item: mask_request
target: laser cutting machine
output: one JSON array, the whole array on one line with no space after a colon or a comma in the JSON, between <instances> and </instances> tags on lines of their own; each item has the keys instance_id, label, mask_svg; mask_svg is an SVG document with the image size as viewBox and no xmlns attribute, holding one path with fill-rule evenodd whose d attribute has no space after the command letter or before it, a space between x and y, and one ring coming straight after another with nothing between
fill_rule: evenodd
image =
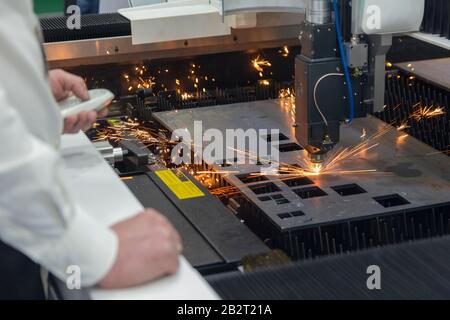
<instances>
[{"instance_id":1,"label":"laser cutting machine","mask_svg":"<svg viewBox=\"0 0 450 320\"><path fill-rule=\"evenodd\" d=\"M384 105L385 72L386 54L392 44L392 34L419 30L424 12L424 1L398 1L389 3L381 1L352 1L351 16L345 17L351 21L350 25L342 24L338 5L334 1L334 23L331 17L331 1L308 1L305 21L301 24L300 39L302 46L302 53L296 60L296 67L297 118L298 125L297 138L300 144L306 148L315 163L323 163L325 155L340 141L340 125L344 122L350 123L356 118L364 117L369 113L381 111ZM342 25L348 34L343 37Z\"/></svg>"},{"instance_id":2,"label":"laser cutting machine","mask_svg":"<svg viewBox=\"0 0 450 320\"><path fill-rule=\"evenodd\" d=\"M180 232L185 243L185 257L209 282L222 298L256 299L267 298L406 298L449 297L450 270L447 262L450 256L450 166L449 69L450 65L448 3L440 0L294 1L198 1L182 0L120 10L118 14L82 16L82 30L67 31L64 17L41 18L46 43L44 47L51 67L62 67L83 76L90 87L107 87L118 96L108 119L102 119L88 135L126 185L144 206L154 207L164 213ZM204 161L194 165L176 166L171 163L172 133L181 128L194 132L194 121L202 121L204 129L279 130L280 134L261 136L259 140L279 148L279 173L272 175L258 174L268 162L261 159L242 165L228 158L212 163ZM368 260L383 265L397 281L388 282L383 293L367 291L365 278ZM351 269L353 277L349 286L336 278ZM277 279L298 279L294 288L283 286ZM322 279L328 286L311 286L310 279ZM439 270L442 282L434 280L429 268ZM397 263L410 271L403 274L391 266ZM417 286L409 286L410 280L419 278L426 279ZM171 183L182 186L185 193L181 195ZM337 269L337 277L327 274L331 267ZM261 285L272 288L273 294L261 289Z\"/></svg>"}]
</instances>

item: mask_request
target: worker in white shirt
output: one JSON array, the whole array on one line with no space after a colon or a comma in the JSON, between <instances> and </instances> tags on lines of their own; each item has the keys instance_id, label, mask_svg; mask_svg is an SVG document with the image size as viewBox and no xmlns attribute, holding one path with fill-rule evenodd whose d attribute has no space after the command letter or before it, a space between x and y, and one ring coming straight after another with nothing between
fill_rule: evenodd
<instances>
[{"instance_id":1,"label":"worker in white shirt","mask_svg":"<svg viewBox=\"0 0 450 320\"><path fill-rule=\"evenodd\" d=\"M61 161L58 149L62 132L73 133L91 126L98 114L92 113L83 113L63 123L57 102L73 94L83 99L89 98L83 79L60 70L47 72L39 37L39 23L33 13L32 0L0 0L0 228L0 298L36 298L24 291L28 288L25 265L34 262L60 279L65 280L68 266L76 265L82 269L82 287L99 286L106 288L120 288L138 285L176 272L178 267L178 256L181 249L181 241L179 235L167 220L155 211L149 210L108 229L91 217L90 212L83 212L66 191L65 183L60 171Z\"/></svg>"}]
</instances>

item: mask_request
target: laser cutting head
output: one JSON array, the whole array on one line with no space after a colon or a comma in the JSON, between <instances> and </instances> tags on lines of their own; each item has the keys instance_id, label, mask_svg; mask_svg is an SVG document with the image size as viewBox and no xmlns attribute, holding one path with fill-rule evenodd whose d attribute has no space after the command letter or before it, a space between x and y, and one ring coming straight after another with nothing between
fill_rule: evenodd
<instances>
[{"instance_id":1,"label":"laser cutting head","mask_svg":"<svg viewBox=\"0 0 450 320\"><path fill-rule=\"evenodd\" d=\"M320 172L326 159L328 152L330 152L333 148L335 144L332 141L329 135L326 135L319 147L314 147L310 145L306 148L309 154L309 159L313 166L314 171Z\"/></svg>"},{"instance_id":2,"label":"laser cutting head","mask_svg":"<svg viewBox=\"0 0 450 320\"><path fill-rule=\"evenodd\" d=\"M309 158L311 163L310 170L311 168L312 172L318 174L323 170L324 166L325 155L323 154L309 154Z\"/></svg>"},{"instance_id":3,"label":"laser cutting head","mask_svg":"<svg viewBox=\"0 0 450 320\"><path fill-rule=\"evenodd\" d=\"M327 158L329 152L334 148L335 144L331 139L329 135L326 135L322 142L315 147L310 144L305 148L307 150L309 157L309 163L310 161L309 169L313 172L311 173L320 174L324 170L325 166L325 162Z\"/></svg>"},{"instance_id":4,"label":"laser cutting head","mask_svg":"<svg viewBox=\"0 0 450 320\"><path fill-rule=\"evenodd\" d=\"M341 61L336 55L336 34L334 24L330 23L323 25L304 23L301 25L302 39L302 51L295 61L296 125L296 137L301 146L309 153L311 162L319 164L323 163L326 155L340 140L340 123L345 120L348 114L345 82L341 73L336 72L343 69Z\"/></svg>"},{"instance_id":5,"label":"laser cutting head","mask_svg":"<svg viewBox=\"0 0 450 320\"><path fill-rule=\"evenodd\" d=\"M324 163L326 157L326 153L324 154L319 153L313 154L315 153L310 153L309 156L310 161L314 164L320 165Z\"/></svg>"}]
</instances>

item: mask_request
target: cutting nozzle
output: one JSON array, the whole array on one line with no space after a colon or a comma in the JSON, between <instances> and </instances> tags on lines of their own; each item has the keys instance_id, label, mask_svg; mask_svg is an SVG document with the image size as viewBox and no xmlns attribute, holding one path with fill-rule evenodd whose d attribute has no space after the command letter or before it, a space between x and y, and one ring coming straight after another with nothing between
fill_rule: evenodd
<instances>
[{"instance_id":1,"label":"cutting nozzle","mask_svg":"<svg viewBox=\"0 0 450 320\"><path fill-rule=\"evenodd\" d=\"M326 154L324 153L309 153L310 161L315 164L322 164L324 163Z\"/></svg>"},{"instance_id":2,"label":"cutting nozzle","mask_svg":"<svg viewBox=\"0 0 450 320\"><path fill-rule=\"evenodd\" d=\"M310 154L311 167L311 171L318 174L322 172L323 168L324 168L325 154Z\"/></svg>"}]
</instances>

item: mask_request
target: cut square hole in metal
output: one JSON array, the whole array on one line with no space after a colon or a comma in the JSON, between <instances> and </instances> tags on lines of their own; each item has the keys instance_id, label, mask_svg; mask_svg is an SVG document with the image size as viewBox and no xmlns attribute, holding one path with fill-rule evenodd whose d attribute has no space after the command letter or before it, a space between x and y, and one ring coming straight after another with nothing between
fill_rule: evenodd
<instances>
[{"instance_id":1,"label":"cut square hole in metal","mask_svg":"<svg viewBox=\"0 0 450 320\"><path fill-rule=\"evenodd\" d=\"M347 184L349 185L345 185L332 187L330 187L343 197L348 196L360 194L367 193L367 191L363 189L363 188L356 184Z\"/></svg>"},{"instance_id":2,"label":"cut square hole in metal","mask_svg":"<svg viewBox=\"0 0 450 320\"><path fill-rule=\"evenodd\" d=\"M277 205L289 204L291 202L287 199L286 198L282 199L276 200Z\"/></svg>"},{"instance_id":3,"label":"cut square hole in metal","mask_svg":"<svg viewBox=\"0 0 450 320\"><path fill-rule=\"evenodd\" d=\"M318 187L309 187L311 188L298 189L293 192L303 199L307 199L312 198L327 196L328 194Z\"/></svg>"},{"instance_id":4,"label":"cut square hole in metal","mask_svg":"<svg viewBox=\"0 0 450 320\"><path fill-rule=\"evenodd\" d=\"M299 217L305 216L305 214L301 211L298 211L294 212L281 214L277 214L279 215L277 216L283 220Z\"/></svg>"},{"instance_id":5,"label":"cut square hole in metal","mask_svg":"<svg viewBox=\"0 0 450 320\"><path fill-rule=\"evenodd\" d=\"M284 196L280 194L281 195L275 195L271 197L273 198L271 199L276 200L277 205L287 204L291 202L290 201L284 197Z\"/></svg>"},{"instance_id":6,"label":"cut square hole in metal","mask_svg":"<svg viewBox=\"0 0 450 320\"><path fill-rule=\"evenodd\" d=\"M399 195L397 194L393 194L395 195L389 195L380 197L372 198L376 201L383 206L383 207L388 208L405 205L409 204L411 203Z\"/></svg>"},{"instance_id":7,"label":"cut square hole in metal","mask_svg":"<svg viewBox=\"0 0 450 320\"><path fill-rule=\"evenodd\" d=\"M276 137L276 135L265 135L267 136L262 136L260 137L264 139L269 143L275 140L274 137ZM278 141L286 141L291 139L285 135L281 133L280 133L278 137Z\"/></svg>"},{"instance_id":8,"label":"cut square hole in metal","mask_svg":"<svg viewBox=\"0 0 450 320\"><path fill-rule=\"evenodd\" d=\"M278 214L278 217L283 220L292 218L292 215L289 213L285 213L283 214Z\"/></svg>"},{"instance_id":9,"label":"cut square hole in metal","mask_svg":"<svg viewBox=\"0 0 450 320\"><path fill-rule=\"evenodd\" d=\"M245 184L255 183L258 182L266 181L270 180L266 177L257 173L253 173L249 174L246 174L235 176Z\"/></svg>"},{"instance_id":10,"label":"cut square hole in metal","mask_svg":"<svg viewBox=\"0 0 450 320\"><path fill-rule=\"evenodd\" d=\"M306 177L302 177L298 178L293 178L283 179L283 181L287 186L292 187L296 187L308 185L313 185L314 183L313 181Z\"/></svg>"},{"instance_id":11,"label":"cut square hole in metal","mask_svg":"<svg viewBox=\"0 0 450 320\"><path fill-rule=\"evenodd\" d=\"M305 216L305 215L306 214L301 211L295 211L297 212L293 212L290 214L294 217L298 217Z\"/></svg>"},{"instance_id":12,"label":"cut square hole in metal","mask_svg":"<svg viewBox=\"0 0 450 320\"><path fill-rule=\"evenodd\" d=\"M274 183L270 182L266 183L260 184L249 186L249 187L254 193L258 195L263 194L279 192L281 191Z\"/></svg>"},{"instance_id":13,"label":"cut square hole in metal","mask_svg":"<svg viewBox=\"0 0 450 320\"><path fill-rule=\"evenodd\" d=\"M279 146L279 152L281 153L285 153L289 152L300 151L304 149L299 145L295 143L290 143L288 144L284 144Z\"/></svg>"},{"instance_id":14,"label":"cut square hole in metal","mask_svg":"<svg viewBox=\"0 0 450 320\"><path fill-rule=\"evenodd\" d=\"M278 195L268 196L259 197L258 199L263 202L267 202L273 200L275 200L278 206L279 205L290 203L290 201L283 196L284 195L279 194Z\"/></svg>"}]
</instances>

